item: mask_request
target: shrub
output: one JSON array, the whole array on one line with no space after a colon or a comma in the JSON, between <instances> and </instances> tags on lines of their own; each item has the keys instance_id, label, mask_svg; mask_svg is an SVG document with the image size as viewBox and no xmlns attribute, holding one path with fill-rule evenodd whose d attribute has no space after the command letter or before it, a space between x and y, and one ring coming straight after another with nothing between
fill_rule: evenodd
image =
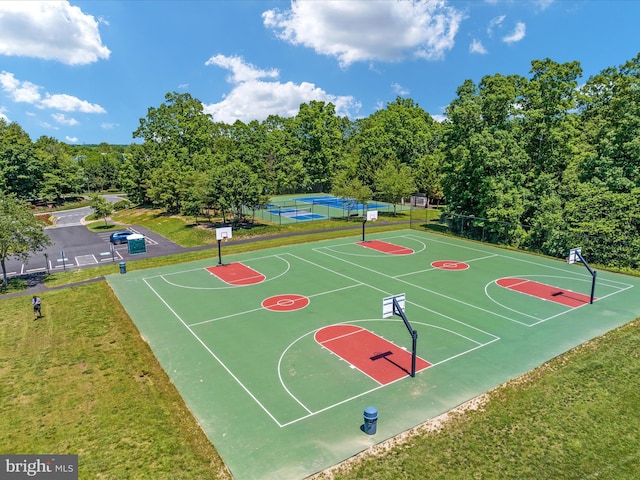
<instances>
[{"instance_id":1,"label":"shrub","mask_svg":"<svg viewBox=\"0 0 640 480\"><path fill-rule=\"evenodd\" d=\"M123 199L113 204L113 209L116 211L122 210L126 209L130 207L131 203L128 199Z\"/></svg>"}]
</instances>

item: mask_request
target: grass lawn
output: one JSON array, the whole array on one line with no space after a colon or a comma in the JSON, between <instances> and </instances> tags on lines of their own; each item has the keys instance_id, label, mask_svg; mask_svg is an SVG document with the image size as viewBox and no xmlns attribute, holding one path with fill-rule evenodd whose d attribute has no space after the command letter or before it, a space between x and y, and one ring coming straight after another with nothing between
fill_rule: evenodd
<instances>
[{"instance_id":1,"label":"grass lawn","mask_svg":"<svg viewBox=\"0 0 640 480\"><path fill-rule=\"evenodd\" d=\"M194 420L183 401L105 282L43 293L43 318L34 322L28 296L1 300L0 357L0 443L2 453L77 453L79 457L79 478L131 478L230 478L216 451Z\"/></svg>"},{"instance_id":2,"label":"grass lawn","mask_svg":"<svg viewBox=\"0 0 640 480\"><path fill-rule=\"evenodd\" d=\"M78 453L80 478L133 479L230 479L218 455L106 283L99 282L43 293L43 319L33 321L29 297L0 298L0 448L3 453ZM317 476L321 479L600 479L640 479L640 319L584 345L491 392L463 412L448 415ZM194 228L150 212L140 212L138 221L123 221L188 237ZM229 253L354 233L335 231L228 246ZM210 256L208 251L130 262L128 268L145 268ZM48 284L59 285L101 275L100 267L52 275Z\"/></svg>"}]
</instances>

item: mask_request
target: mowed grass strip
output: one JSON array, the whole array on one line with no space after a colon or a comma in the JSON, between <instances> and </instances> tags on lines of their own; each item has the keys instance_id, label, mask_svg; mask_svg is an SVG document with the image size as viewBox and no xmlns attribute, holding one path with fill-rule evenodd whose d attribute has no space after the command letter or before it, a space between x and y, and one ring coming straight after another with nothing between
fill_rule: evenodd
<instances>
[{"instance_id":1,"label":"mowed grass strip","mask_svg":"<svg viewBox=\"0 0 640 480\"><path fill-rule=\"evenodd\" d=\"M106 283L101 282L42 294L44 318L33 321L29 295L0 301L0 434L0 451L5 454L56 454L71 453L79 455L79 478L227 479L231 478L214 448L196 422L167 376Z\"/></svg>"},{"instance_id":2,"label":"mowed grass strip","mask_svg":"<svg viewBox=\"0 0 640 480\"><path fill-rule=\"evenodd\" d=\"M581 479L634 480L640 478L640 344L640 319L580 346L519 378L490 392L471 408L415 429L413 434L387 448L376 448L330 471L317 475L314 479L351 480L445 479L449 480L486 479Z\"/></svg>"}]
</instances>

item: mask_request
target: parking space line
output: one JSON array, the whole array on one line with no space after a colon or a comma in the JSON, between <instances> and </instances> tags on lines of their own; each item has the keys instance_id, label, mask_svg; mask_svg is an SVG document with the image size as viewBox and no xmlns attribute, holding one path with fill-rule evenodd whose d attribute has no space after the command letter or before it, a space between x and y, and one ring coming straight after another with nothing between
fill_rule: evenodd
<instances>
[{"instance_id":1,"label":"parking space line","mask_svg":"<svg viewBox=\"0 0 640 480\"><path fill-rule=\"evenodd\" d=\"M96 255L90 254L88 255L77 256L76 255L75 260L78 266L84 266L88 265L97 264L99 263L95 256Z\"/></svg>"}]
</instances>

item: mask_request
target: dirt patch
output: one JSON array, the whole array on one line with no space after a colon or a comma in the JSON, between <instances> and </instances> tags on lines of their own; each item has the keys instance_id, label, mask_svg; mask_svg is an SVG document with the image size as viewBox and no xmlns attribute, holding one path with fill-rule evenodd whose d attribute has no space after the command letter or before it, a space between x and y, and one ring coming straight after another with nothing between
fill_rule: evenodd
<instances>
[{"instance_id":1,"label":"dirt patch","mask_svg":"<svg viewBox=\"0 0 640 480\"><path fill-rule=\"evenodd\" d=\"M346 473L354 466L366 459L376 457L380 457L397 447L409 441L414 437L426 432L439 432L444 429L448 421L454 417L463 414L468 411L481 410L489 398L487 394L483 394L470 400L447 412L431 419L415 427L392 438L384 441L348 459L313 476L307 477L310 480L334 480L336 474Z\"/></svg>"},{"instance_id":2,"label":"dirt patch","mask_svg":"<svg viewBox=\"0 0 640 480\"><path fill-rule=\"evenodd\" d=\"M41 213L40 214L36 214L34 215L37 220L47 225L52 225L54 224L54 220L50 213Z\"/></svg>"}]
</instances>

